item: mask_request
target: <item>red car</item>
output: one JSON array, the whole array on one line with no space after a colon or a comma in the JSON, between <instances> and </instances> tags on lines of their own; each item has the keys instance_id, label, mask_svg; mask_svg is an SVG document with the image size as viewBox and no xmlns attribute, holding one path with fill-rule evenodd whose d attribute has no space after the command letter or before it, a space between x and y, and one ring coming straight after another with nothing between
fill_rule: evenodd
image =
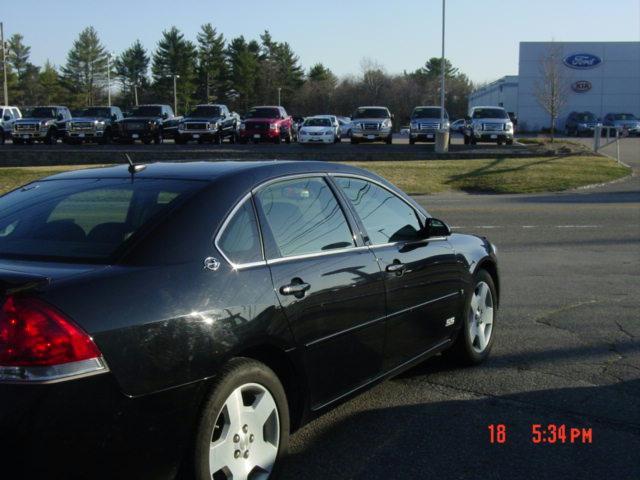
<instances>
[{"instance_id":1,"label":"red car","mask_svg":"<svg viewBox=\"0 0 640 480\"><path fill-rule=\"evenodd\" d=\"M252 108L244 117L240 127L240 143L246 143L249 141L259 142L260 141L270 141L274 143L280 143L284 141L289 144L294 138L294 130L292 117L288 115L285 109L279 106L261 106Z\"/></svg>"}]
</instances>

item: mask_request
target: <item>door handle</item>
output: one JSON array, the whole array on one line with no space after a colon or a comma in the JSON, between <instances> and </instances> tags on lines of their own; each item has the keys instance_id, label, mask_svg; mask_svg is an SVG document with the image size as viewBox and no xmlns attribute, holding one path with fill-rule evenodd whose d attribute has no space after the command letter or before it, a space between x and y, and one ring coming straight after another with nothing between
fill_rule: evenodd
<instances>
[{"instance_id":1,"label":"door handle","mask_svg":"<svg viewBox=\"0 0 640 480\"><path fill-rule=\"evenodd\" d=\"M305 295L306 291L310 289L310 284L304 282L300 279L293 279L291 284L285 285L280 288L280 293L283 295L292 295L297 298L301 298Z\"/></svg>"},{"instance_id":2,"label":"door handle","mask_svg":"<svg viewBox=\"0 0 640 480\"><path fill-rule=\"evenodd\" d=\"M386 270L386 271L391 273L402 274L406 268L406 265L398 262L399 263L394 263L387 265Z\"/></svg>"}]
</instances>

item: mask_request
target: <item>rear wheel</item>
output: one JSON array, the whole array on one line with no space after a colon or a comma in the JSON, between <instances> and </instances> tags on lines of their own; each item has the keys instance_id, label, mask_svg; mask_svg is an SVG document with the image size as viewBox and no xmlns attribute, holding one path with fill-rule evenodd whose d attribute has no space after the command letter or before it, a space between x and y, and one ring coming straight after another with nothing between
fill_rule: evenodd
<instances>
[{"instance_id":1,"label":"rear wheel","mask_svg":"<svg viewBox=\"0 0 640 480\"><path fill-rule=\"evenodd\" d=\"M474 277L474 287L467 296L461 329L455 342L448 354L462 364L471 365L482 363L489 355L494 341L495 322L497 315L497 298L495 286L491 276L486 270L479 270Z\"/></svg>"},{"instance_id":2,"label":"rear wheel","mask_svg":"<svg viewBox=\"0 0 640 480\"><path fill-rule=\"evenodd\" d=\"M278 459L285 453L288 446L289 428L289 416L288 405L284 388L275 373L264 364L247 358L237 358L230 361L224 369L206 401L201 413L196 435L194 450L195 476L197 480L248 479L267 479L272 475Z\"/></svg>"},{"instance_id":3,"label":"rear wheel","mask_svg":"<svg viewBox=\"0 0 640 480\"><path fill-rule=\"evenodd\" d=\"M57 133L56 129L52 128L47 132L44 142L45 143L49 145L53 145L57 143Z\"/></svg>"}]
</instances>

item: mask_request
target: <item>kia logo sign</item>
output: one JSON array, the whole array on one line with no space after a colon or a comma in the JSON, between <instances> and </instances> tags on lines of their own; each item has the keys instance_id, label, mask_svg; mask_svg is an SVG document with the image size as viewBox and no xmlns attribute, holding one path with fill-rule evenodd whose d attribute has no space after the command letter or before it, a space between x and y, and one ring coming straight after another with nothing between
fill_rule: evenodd
<instances>
[{"instance_id":1,"label":"kia logo sign","mask_svg":"<svg viewBox=\"0 0 640 480\"><path fill-rule=\"evenodd\" d=\"M577 54L573 54L565 57L564 62L568 67L578 69L586 69L593 68L597 66L602 63L602 59L598 56L586 53L579 53Z\"/></svg>"},{"instance_id":2,"label":"kia logo sign","mask_svg":"<svg viewBox=\"0 0 640 480\"><path fill-rule=\"evenodd\" d=\"M581 80L573 83L572 86L573 91L579 93L583 93L588 91L591 90L592 86L591 82L590 82L586 80Z\"/></svg>"}]
</instances>

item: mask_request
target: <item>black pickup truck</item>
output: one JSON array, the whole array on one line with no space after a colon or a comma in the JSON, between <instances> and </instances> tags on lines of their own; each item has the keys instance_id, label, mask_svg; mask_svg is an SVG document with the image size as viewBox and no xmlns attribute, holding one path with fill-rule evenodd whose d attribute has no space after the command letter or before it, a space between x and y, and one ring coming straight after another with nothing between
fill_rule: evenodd
<instances>
[{"instance_id":1,"label":"black pickup truck","mask_svg":"<svg viewBox=\"0 0 640 480\"><path fill-rule=\"evenodd\" d=\"M237 139L238 130L240 123L240 117L234 112L230 112L226 105L214 104L202 104L196 106L194 110L187 115L179 124L178 133L175 137L176 144L184 144L191 140L197 140L199 143L210 142L221 144L224 138L228 138L231 143L235 143Z\"/></svg>"},{"instance_id":2,"label":"black pickup truck","mask_svg":"<svg viewBox=\"0 0 640 480\"><path fill-rule=\"evenodd\" d=\"M132 143L139 139L146 144L153 142L156 144L161 144L165 138L175 138L178 130L178 125L182 118L174 115L172 108L168 105L142 105L134 108L131 116L123 119L115 123L113 133L115 140L122 143Z\"/></svg>"},{"instance_id":3,"label":"black pickup truck","mask_svg":"<svg viewBox=\"0 0 640 480\"><path fill-rule=\"evenodd\" d=\"M98 106L86 108L78 117L73 117L66 130L66 135L62 141L68 144L79 144L85 142L96 142L102 144L106 144L110 143L113 137L113 129L114 123L123 119L123 115L119 107L111 106Z\"/></svg>"},{"instance_id":4,"label":"black pickup truck","mask_svg":"<svg viewBox=\"0 0 640 480\"><path fill-rule=\"evenodd\" d=\"M13 125L12 135L13 143L18 145L27 143L42 142L48 144L56 144L59 138L64 138L68 122L71 120L71 112L67 107L61 106L39 106L32 109L27 117L24 117L16 121Z\"/></svg>"}]
</instances>

